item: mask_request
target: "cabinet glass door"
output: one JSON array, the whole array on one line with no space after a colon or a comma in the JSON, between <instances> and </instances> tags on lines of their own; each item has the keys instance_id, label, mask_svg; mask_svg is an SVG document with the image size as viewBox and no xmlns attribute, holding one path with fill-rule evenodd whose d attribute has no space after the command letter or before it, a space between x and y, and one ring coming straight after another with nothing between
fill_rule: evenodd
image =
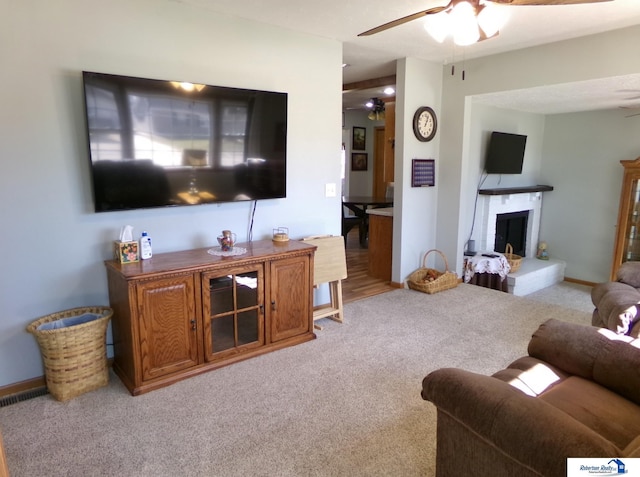
<instances>
[{"instance_id":1,"label":"cabinet glass door","mask_svg":"<svg viewBox=\"0 0 640 477\"><path fill-rule=\"evenodd\" d=\"M220 276L204 275L205 285L204 307L207 319L204 330L205 336L205 350L209 361L214 360L264 345L263 283L262 269L244 269Z\"/></svg>"},{"instance_id":2,"label":"cabinet glass door","mask_svg":"<svg viewBox=\"0 0 640 477\"><path fill-rule=\"evenodd\" d=\"M625 241L622 259L623 262L630 261L640 261L640 180L634 179L632 182L632 190L629 207L629 214L626 226L625 235Z\"/></svg>"}]
</instances>

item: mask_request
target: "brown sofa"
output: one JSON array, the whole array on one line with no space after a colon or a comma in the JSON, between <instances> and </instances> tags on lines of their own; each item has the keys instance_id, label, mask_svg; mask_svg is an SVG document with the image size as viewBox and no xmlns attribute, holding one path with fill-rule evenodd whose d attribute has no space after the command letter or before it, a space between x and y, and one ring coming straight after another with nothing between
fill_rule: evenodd
<instances>
[{"instance_id":1,"label":"brown sofa","mask_svg":"<svg viewBox=\"0 0 640 477\"><path fill-rule=\"evenodd\" d=\"M528 347L528 354L492 376L481 375L459 369L446 368L432 372L423 379L422 397L437 406L437 442L436 475L440 477L489 476L495 477L528 476L566 476L568 457L588 457L611 458L640 457L640 341L600 328L548 319L533 335Z\"/></svg>"},{"instance_id":2,"label":"brown sofa","mask_svg":"<svg viewBox=\"0 0 640 477\"><path fill-rule=\"evenodd\" d=\"M597 284L592 288L591 298L595 307L592 318L592 325L599 327L607 328L621 334L625 334L637 338L640 334L640 262L624 262L617 272L616 281Z\"/></svg>"}]
</instances>

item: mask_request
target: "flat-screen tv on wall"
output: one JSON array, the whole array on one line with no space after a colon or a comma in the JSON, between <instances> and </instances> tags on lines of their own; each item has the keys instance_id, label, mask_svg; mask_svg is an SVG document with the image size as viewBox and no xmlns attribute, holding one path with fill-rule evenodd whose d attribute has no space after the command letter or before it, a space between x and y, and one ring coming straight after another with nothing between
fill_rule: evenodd
<instances>
[{"instance_id":1,"label":"flat-screen tv on wall","mask_svg":"<svg viewBox=\"0 0 640 477\"><path fill-rule=\"evenodd\" d=\"M491 135L487 152L485 163L485 171L489 174L521 174L522 170L527 136L523 135L494 131Z\"/></svg>"},{"instance_id":2,"label":"flat-screen tv on wall","mask_svg":"<svg viewBox=\"0 0 640 477\"><path fill-rule=\"evenodd\" d=\"M93 72L83 72L86 120L95 212L174 206L185 206L212 203L282 198L286 197L287 113L287 93L140 78Z\"/></svg>"}]
</instances>

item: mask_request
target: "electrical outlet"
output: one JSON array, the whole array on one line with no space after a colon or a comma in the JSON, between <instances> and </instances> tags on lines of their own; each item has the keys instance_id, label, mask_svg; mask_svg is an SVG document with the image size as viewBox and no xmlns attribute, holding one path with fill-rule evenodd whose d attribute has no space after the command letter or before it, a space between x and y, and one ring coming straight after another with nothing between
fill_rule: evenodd
<instances>
[{"instance_id":1,"label":"electrical outlet","mask_svg":"<svg viewBox=\"0 0 640 477\"><path fill-rule=\"evenodd\" d=\"M336 184L334 183L327 183L325 186L325 196L328 197L336 197Z\"/></svg>"}]
</instances>

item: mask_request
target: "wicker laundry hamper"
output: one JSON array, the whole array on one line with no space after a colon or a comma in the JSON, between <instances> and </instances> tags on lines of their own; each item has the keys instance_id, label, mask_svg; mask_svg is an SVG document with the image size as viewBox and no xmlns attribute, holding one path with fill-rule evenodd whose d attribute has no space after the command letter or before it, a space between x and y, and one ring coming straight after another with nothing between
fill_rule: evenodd
<instances>
[{"instance_id":1,"label":"wicker laundry hamper","mask_svg":"<svg viewBox=\"0 0 640 477\"><path fill-rule=\"evenodd\" d=\"M511 244L507 243L505 249L505 256L510 266L510 272L516 272L520 268L522 261L522 257L519 255L513 253L513 248Z\"/></svg>"},{"instance_id":2,"label":"wicker laundry hamper","mask_svg":"<svg viewBox=\"0 0 640 477\"><path fill-rule=\"evenodd\" d=\"M446 257L440 250L432 249L425 253L423 260L423 267L418 269L411 274L408 279L408 284L409 288L429 294L433 294L438 292L456 287L459 282L456 273L450 271ZM443 272L435 269L425 267L428 255L433 252L439 253L444 262L445 269Z\"/></svg>"},{"instance_id":3,"label":"wicker laundry hamper","mask_svg":"<svg viewBox=\"0 0 640 477\"><path fill-rule=\"evenodd\" d=\"M82 394L104 386L108 383L108 371L106 349L106 334L108 322L113 314L112 309L107 307L80 307L48 315L36 320L27 327L27 331L35 336L42 355L48 391L59 401L66 401Z\"/></svg>"}]
</instances>

